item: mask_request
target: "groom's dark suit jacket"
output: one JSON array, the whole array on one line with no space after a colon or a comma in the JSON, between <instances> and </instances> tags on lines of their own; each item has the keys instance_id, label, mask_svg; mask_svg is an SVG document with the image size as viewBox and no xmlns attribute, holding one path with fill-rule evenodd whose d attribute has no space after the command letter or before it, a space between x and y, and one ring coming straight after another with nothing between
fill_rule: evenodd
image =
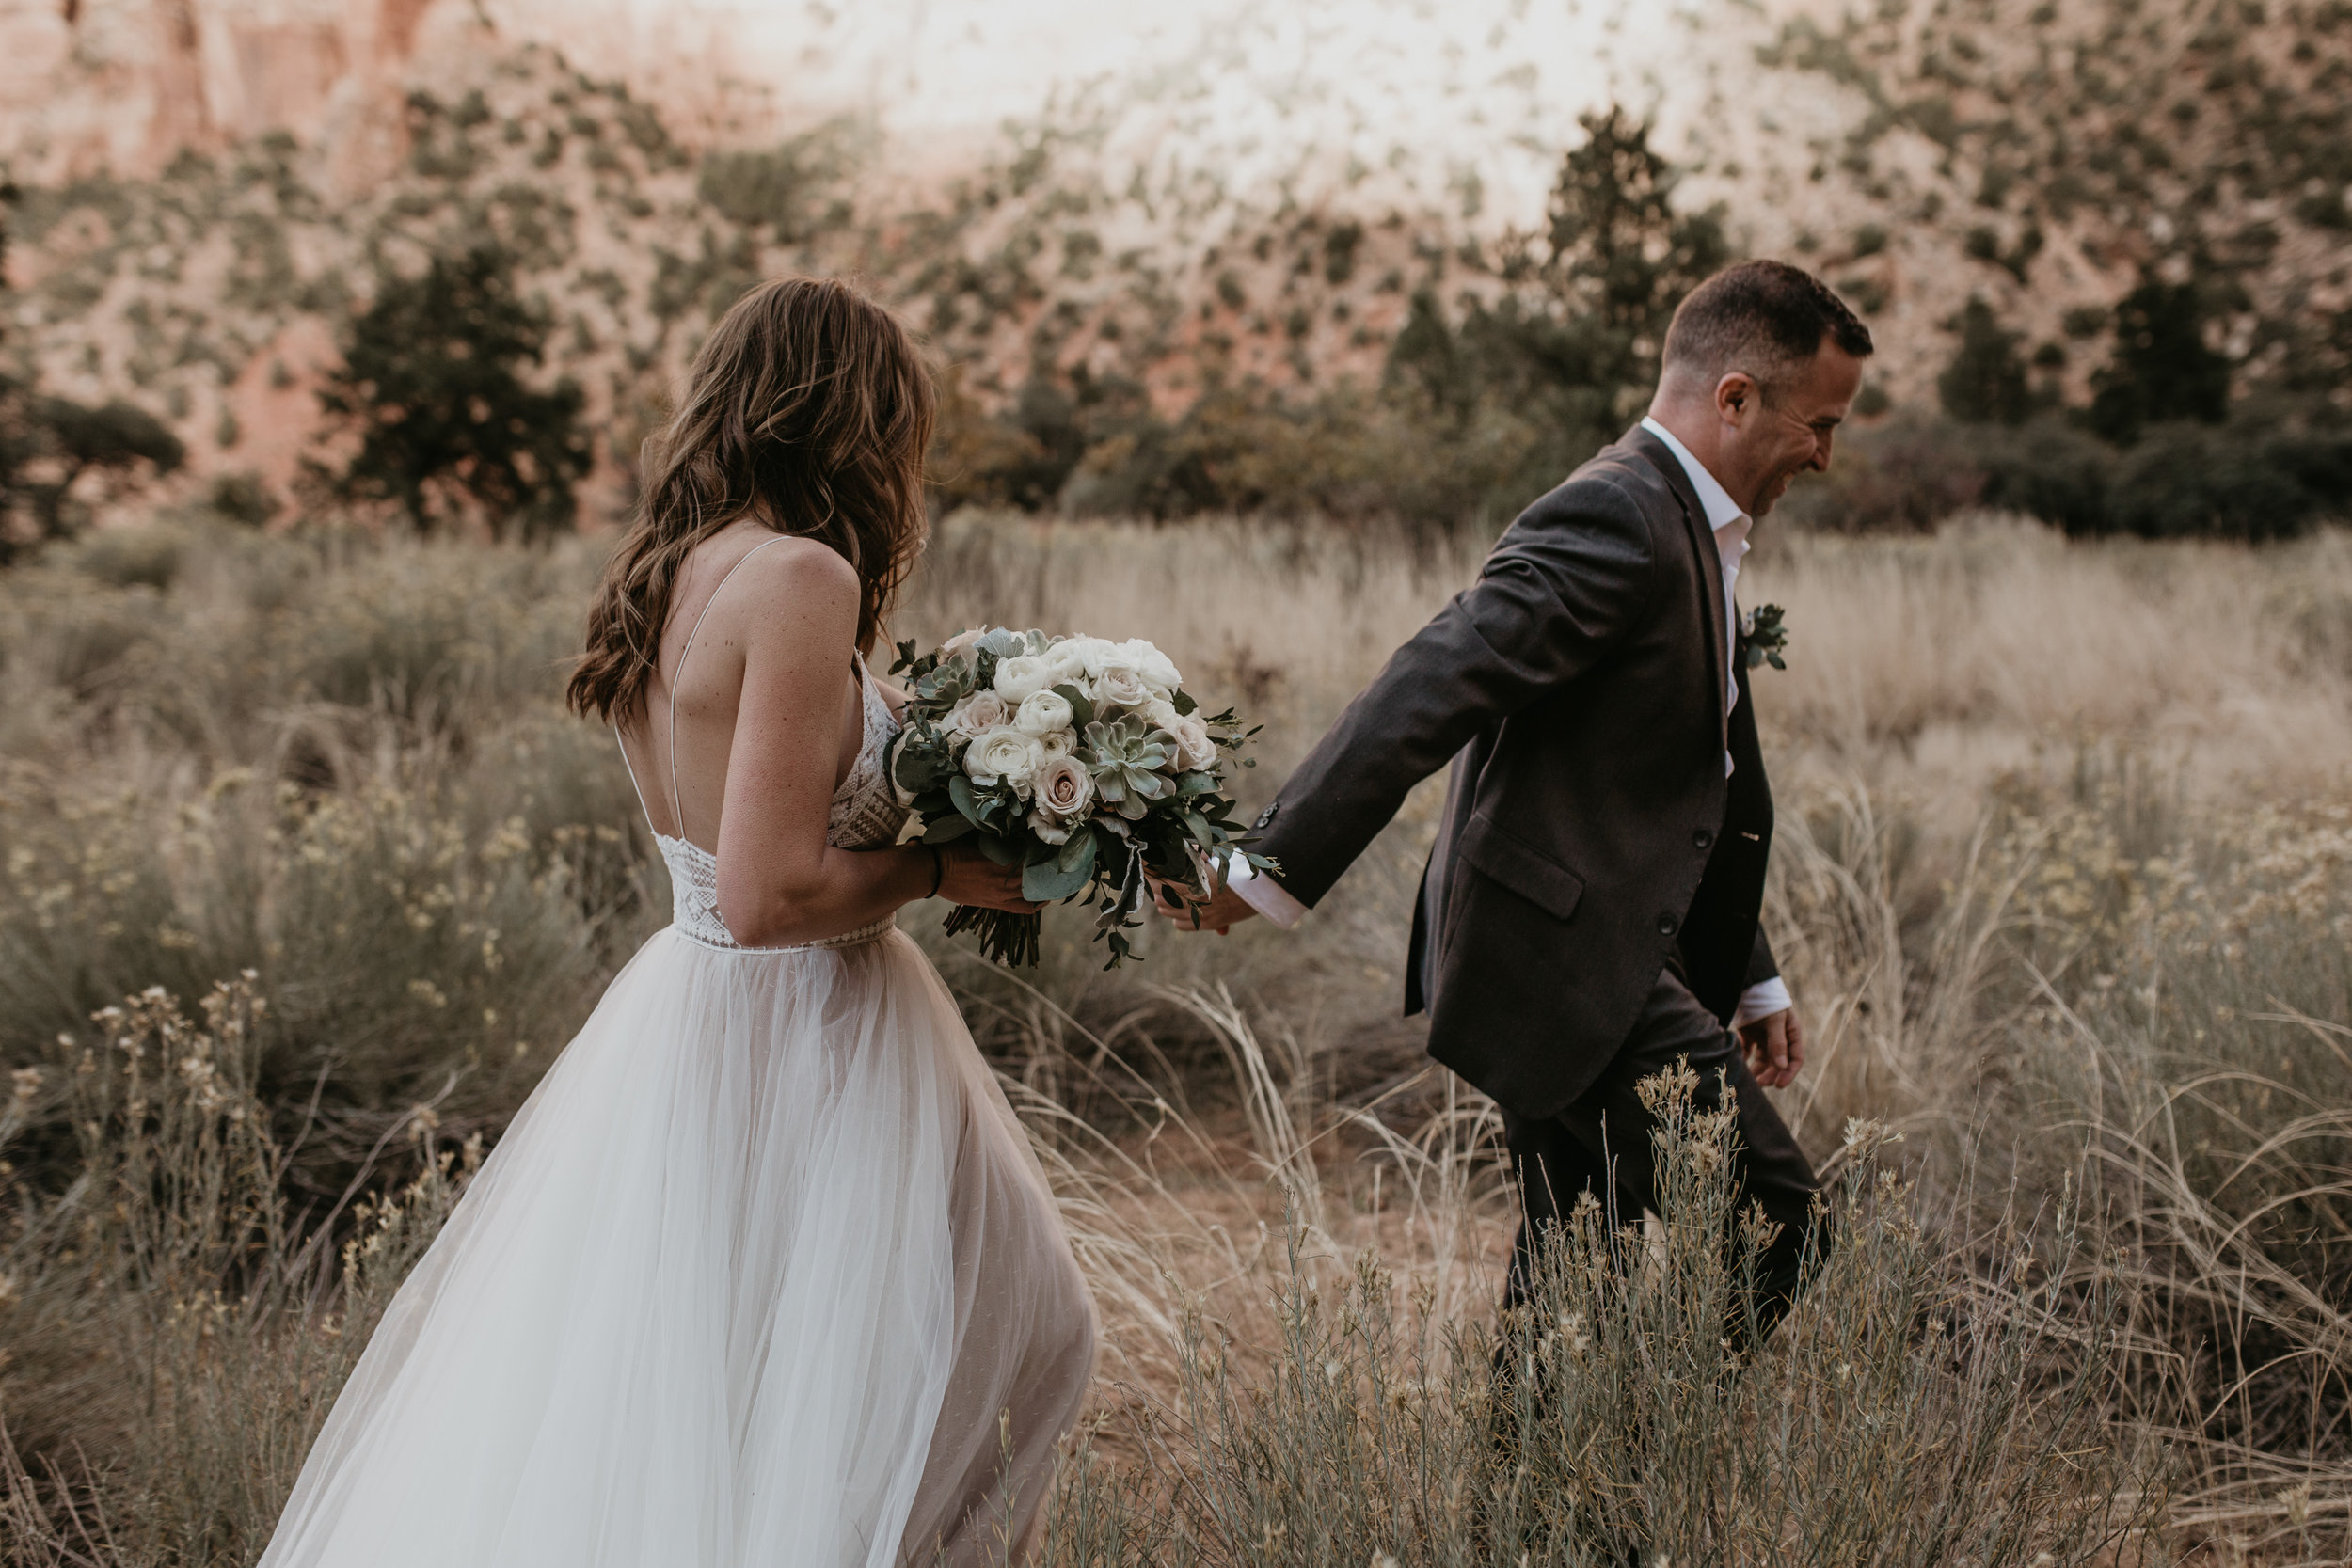
<instances>
[{"instance_id":1,"label":"groom's dark suit jacket","mask_svg":"<svg viewBox=\"0 0 2352 1568\"><path fill-rule=\"evenodd\" d=\"M1585 1089L1624 1043L1645 996L1676 956L1699 1002L1728 1022L1745 987L1778 973L1758 922L1773 814L1742 668L1729 721L1724 706L1725 627L1721 562L1703 510L1672 450L1638 426L1520 514L1485 562L1480 578L1396 654L1287 782L1263 817L1258 849L1280 862L1279 883L1312 906L1396 813L1412 785L1453 759L1450 800L1415 913L1406 1009L1430 1011L1430 1053L1519 1117L1549 1117Z\"/></svg>"}]
</instances>

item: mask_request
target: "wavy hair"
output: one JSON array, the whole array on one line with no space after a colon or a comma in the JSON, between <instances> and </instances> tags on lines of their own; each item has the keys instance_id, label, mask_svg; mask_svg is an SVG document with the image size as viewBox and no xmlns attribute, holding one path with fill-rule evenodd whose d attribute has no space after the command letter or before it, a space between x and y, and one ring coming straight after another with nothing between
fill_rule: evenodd
<instances>
[{"instance_id":1,"label":"wavy hair","mask_svg":"<svg viewBox=\"0 0 2352 1568\"><path fill-rule=\"evenodd\" d=\"M937 408L931 378L911 334L891 312L840 280L796 277L765 282L745 294L720 320L693 359L676 412L643 449L643 492L632 525L608 564L587 623L584 654L571 677L565 698L574 711L606 720L634 712L651 682L677 575L693 546L725 526L747 515L782 533L821 541L851 564L861 582L857 649L870 653L928 528L922 468Z\"/></svg>"}]
</instances>

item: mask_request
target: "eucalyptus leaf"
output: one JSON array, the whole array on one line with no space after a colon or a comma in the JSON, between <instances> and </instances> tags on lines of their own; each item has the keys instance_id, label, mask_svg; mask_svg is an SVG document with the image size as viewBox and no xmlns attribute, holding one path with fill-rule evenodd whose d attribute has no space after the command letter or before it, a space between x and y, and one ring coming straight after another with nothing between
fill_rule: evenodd
<instances>
[{"instance_id":1,"label":"eucalyptus leaf","mask_svg":"<svg viewBox=\"0 0 2352 1568\"><path fill-rule=\"evenodd\" d=\"M978 800L968 776L959 772L948 780L947 789L953 807L975 826L986 826L988 810Z\"/></svg>"},{"instance_id":2,"label":"eucalyptus leaf","mask_svg":"<svg viewBox=\"0 0 2352 1568\"><path fill-rule=\"evenodd\" d=\"M921 839L925 844L937 845L952 842L977 831L969 820L959 815L946 815L929 821Z\"/></svg>"},{"instance_id":3,"label":"eucalyptus leaf","mask_svg":"<svg viewBox=\"0 0 2352 1568\"><path fill-rule=\"evenodd\" d=\"M1031 863L1024 869L1022 885L1023 896L1033 902L1044 903L1059 901L1083 890L1089 880L1091 866L1076 871L1065 871L1057 863Z\"/></svg>"}]
</instances>

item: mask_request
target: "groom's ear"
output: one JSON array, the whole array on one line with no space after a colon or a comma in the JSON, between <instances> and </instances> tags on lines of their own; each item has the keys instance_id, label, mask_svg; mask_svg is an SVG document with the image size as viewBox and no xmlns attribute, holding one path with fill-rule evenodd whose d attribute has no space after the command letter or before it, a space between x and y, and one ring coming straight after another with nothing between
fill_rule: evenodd
<instances>
[{"instance_id":1,"label":"groom's ear","mask_svg":"<svg viewBox=\"0 0 2352 1568\"><path fill-rule=\"evenodd\" d=\"M1755 379L1744 372L1733 371L1724 373L1715 387L1715 403L1718 415L1724 422L1739 426L1761 403L1760 388Z\"/></svg>"}]
</instances>

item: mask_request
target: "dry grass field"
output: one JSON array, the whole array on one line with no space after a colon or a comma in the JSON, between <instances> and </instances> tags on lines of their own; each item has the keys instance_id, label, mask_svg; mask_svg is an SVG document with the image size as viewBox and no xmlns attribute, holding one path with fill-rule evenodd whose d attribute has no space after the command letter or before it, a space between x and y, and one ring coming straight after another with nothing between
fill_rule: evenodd
<instances>
[{"instance_id":1,"label":"dry grass field","mask_svg":"<svg viewBox=\"0 0 2352 1568\"><path fill-rule=\"evenodd\" d=\"M1567 1251L1540 1312L1494 1320L1511 1216L1487 1105L1428 1066L1397 1006L1409 897L1438 802L1434 783L1298 932L1152 933L1142 964L1106 974L1074 914L1051 918L1043 967L1009 975L937 941L932 910L902 918L938 956L1057 1181L1109 1329L1096 1407L1052 1509L1045 1559L1056 1565L1624 1562L2014 1563L2337 1562L2352 1548L2352 535L2265 548L2071 543L2015 520L1971 518L1915 540L1766 536L1740 590L1788 608L1790 667L1756 684L1781 811L1768 919L1813 1036L1812 1064L1781 1102L1832 1182L1846 1238L1799 1314L1752 1367L1731 1368L1715 1342L1730 1281L1705 1237L1723 1202L1719 1126L1674 1119L1675 1190L1629 1263L1588 1229ZM14 1075L0 1111L0 1559L31 1564L249 1563L347 1363L404 1268L615 966L667 911L614 748L555 703L598 546L534 552L161 522L98 534L0 579L0 1053ZM962 515L941 526L897 634L927 640L977 619L1144 635L1266 723L1253 808L1387 655L1474 571L1477 552L1373 533L1214 522L1159 529Z\"/></svg>"}]
</instances>

